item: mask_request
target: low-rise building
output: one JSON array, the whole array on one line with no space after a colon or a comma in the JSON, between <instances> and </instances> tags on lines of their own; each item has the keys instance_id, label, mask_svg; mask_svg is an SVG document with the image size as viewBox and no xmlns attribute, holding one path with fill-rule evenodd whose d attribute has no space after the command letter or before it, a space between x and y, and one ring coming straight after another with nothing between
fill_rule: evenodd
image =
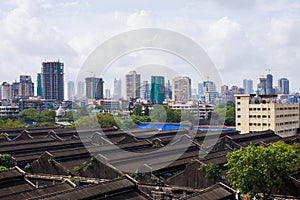
<instances>
[{"instance_id":1,"label":"low-rise building","mask_svg":"<svg viewBox=\"0 0 300 200\"><path fill-rule=\"evenodd\" d=\"M19 106L0 106L0 116L15 116L19 114Z\"/></svg>"},{"instance_id":2,"label":"low-rise building","mask_svg":"<svg viewBox=\"0 0 300 200\"><path fill-rule=\"evenodd\" d=\"M214 106L211 104L205 104L200 101L188 101L187 103L169 102L168 107L175 110L184 110L194 114L194 116L200 119L208 119L210 115L213 111L214 110Z\"/></svg>"},{"instance_id":3,"label":"low-rise building","mask_svg":"<svg viewBox=\"0 0 300 200\"><path fill-rule=\"evenodd\" d=\"M236 101L236 129L242 133L250 133L259 131L272 130L277 134L283 137L294 135L298 131L299 127L299 103L281 103L277 99L277 95L261 95L259 96L247 94L239 94L235 95Z\"/></svg>"}]
</instances>

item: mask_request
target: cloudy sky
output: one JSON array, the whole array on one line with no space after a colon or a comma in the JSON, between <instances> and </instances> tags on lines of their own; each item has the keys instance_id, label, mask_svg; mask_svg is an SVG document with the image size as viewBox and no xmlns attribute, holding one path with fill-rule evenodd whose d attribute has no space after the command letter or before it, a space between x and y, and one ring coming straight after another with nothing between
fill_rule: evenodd
<instances>
[{"instance_id":1,"label":"cloudy sky","mask_svg":"<svg viewBox=\"0 0 300 200\"><path fill-rule=\"evenodd\" d=\"M224 84L242 86L242 79L247 78L253 79L256 84L260 76L267 73L266 69L270 69L274 77L274 85L277 85L277 78L286 77L290 79L292 91L300 91L299 69L300 59L300 1L296 0L196 0L113 0L106 1L88 0L53 1L43 0L0 1L0 82L6 81L11 82L18 79L20 74L32 74L34 81L41 67L41 62L59 60L65 63L65 77L67 81L76 79L80 68L91 52L105 41L116 35L126 31L142 28L163 28L178 32L190 38L199 44L206 52L218 69ZM111 88L108 80L106 87ZM183 70L179 75L186 75Z\"/></svg>"}]
</instances>

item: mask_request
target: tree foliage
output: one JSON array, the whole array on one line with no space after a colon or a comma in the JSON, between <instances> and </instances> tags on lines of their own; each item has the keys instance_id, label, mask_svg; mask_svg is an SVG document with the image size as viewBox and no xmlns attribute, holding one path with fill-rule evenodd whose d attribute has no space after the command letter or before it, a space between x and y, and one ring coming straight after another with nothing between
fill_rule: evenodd
<instances>
[{"instance_id":1,"label":"tree foliage","mask_svg":"<svg viewBox=\"0 0 300 200\"><path fill-rule=\"evenodd\" d=\"M40 119L40 115L38 110L34 108L28 108L30 109L26 109L20 112L18 116L19 116L20 121L26 123L38 122Z\"/></svg>"},{"instance_id":2,"label":"tree foliage","mask_svg":"<svg viewBox=\"0 0 300 200\"><path fill-rule=\"evenodd\" d=\"M206 168L206 171L205 178L210 178L214 180L214 183L217 182L215 181L221 177L221 173L222 171L219 166L219 165L213 163L209 163Z\"/></svg>"},{"instance_id":3,"label":"tree foliage","mask_svg":"<svg viewBox=\"0 0 300 200\"><path fill-rule=\"evenodd\" d=\"M109 128L114 126L118 127L118 126L113 116L109 114L97 114L95 115L83 116L79 118L79 119L75 121L76 126L79 126L83 128Z\"/></svg>"},{"instance_id":4,"label":"tree foliage","mask_svg":"<svg viewBox=\"0 0 300 200\"><path fill-rule=\"evenodd\" d=\"M217 120L225 120L225 125L230 126L235 126L235 104L232 102L229 102L225 103L221 103L215 106L212 115L212 119Z\"/></svg>"},{"instance_id":5,"label":"tree foliage","mask_svg":"<svg viewBox=\"0 0 300 200\"><path fill-rule=\"evenodd\" d=\"M225 166L229 167L228 177L232 184L232 187L239 190L241 193L246 194L253 196L259 193L263 194L264 199L268 198L274 188L280 188L280 187L284 180L286 178L293 172L295 165L298 161L299 157L296 151L293 147L282 142L277 142L267 147L250 145L244 149L237 150L227 154L228 162Z\"/></svg>"},{"instance_id":6,"label":"tree foliage","mask_svg":"<svg viewBox=\"0 0 300 200\"><path fill-rule=\"evenodd\" d=\"M11 155L9 154L0 154L0 171L7 170L14 166L14 161Z\"/></svg>"},{"instance_id":7,"label":"tree foliage","mask_svg":"<svg viewBox=\"0 0 300 200\"><path fill-rule=\"evenodd\" d=\"M0 128L6 129L9 128L21 128L26 127L24 126L26 125L18 120L6 119L8 120L0 120Z\"/></svg>"}]
</instances>

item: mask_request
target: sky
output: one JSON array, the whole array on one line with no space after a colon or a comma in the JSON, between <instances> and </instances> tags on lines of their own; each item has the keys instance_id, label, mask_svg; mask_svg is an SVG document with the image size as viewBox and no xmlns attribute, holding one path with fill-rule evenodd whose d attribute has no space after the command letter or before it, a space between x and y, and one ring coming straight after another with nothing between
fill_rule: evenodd
<instances>
[{"instance_id":1,"label":"sky","mask_svg":"<svg viewBox=\"0 0 300 200\"><path fill-rule=\"evenodd\" d=\"M40 72L42 62L59 60L65 64L65 81L76 80L79 72L89 55L104 42L117 35L125 32L142 28L159 28L175 31L191 39L201 46L219 71L223 84L242 86L243 79L253 79L255 86L260 76L268 74L268 68L274 76L274 83L276 87L278 78L287 77L290 81L291 91L300 91L299 67L300 61L300 0L183 0L111 0L107 1L97 0L15 0L11 1L0 1L0 82L11 82L19 79L20 74L30 74L36 83L36 73ZM127 64L117 63L128 67L132 63L131 69L139 69L148 64L158 64L168 67L172 70L173 63L159 62L165 58L163 52L159 57L150 55L140 57L133 54L127 56ZM124 72L118 74L118 66L115 66L105 81L105 88L113 88L111 80L115 77L124 79ZM176 72L180 75L188 75L192 72L187 68ZM152 63L145 61L151 57ZM130 58L137 60L128 62ZM136 62L142 60L141 64ZM178 66L183 62L179 61Z\"/></svg>"}]
</instances>

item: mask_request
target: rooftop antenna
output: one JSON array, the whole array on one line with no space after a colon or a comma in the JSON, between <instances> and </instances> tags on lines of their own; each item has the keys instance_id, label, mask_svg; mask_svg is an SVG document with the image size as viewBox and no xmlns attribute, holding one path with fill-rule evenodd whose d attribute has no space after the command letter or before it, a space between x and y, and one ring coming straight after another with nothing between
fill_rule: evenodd
<instances>
[{"instance_id":1,"label":"rooftop antenna","mask_svg":"<svg viewBox=\"0 0 300 200\"><path fill-rule=\"evenodd\" d=\"M267 73L270 74L271 70L272 69L266 69L265 71L269 72Z\"/></svg>"}]
</instances>

